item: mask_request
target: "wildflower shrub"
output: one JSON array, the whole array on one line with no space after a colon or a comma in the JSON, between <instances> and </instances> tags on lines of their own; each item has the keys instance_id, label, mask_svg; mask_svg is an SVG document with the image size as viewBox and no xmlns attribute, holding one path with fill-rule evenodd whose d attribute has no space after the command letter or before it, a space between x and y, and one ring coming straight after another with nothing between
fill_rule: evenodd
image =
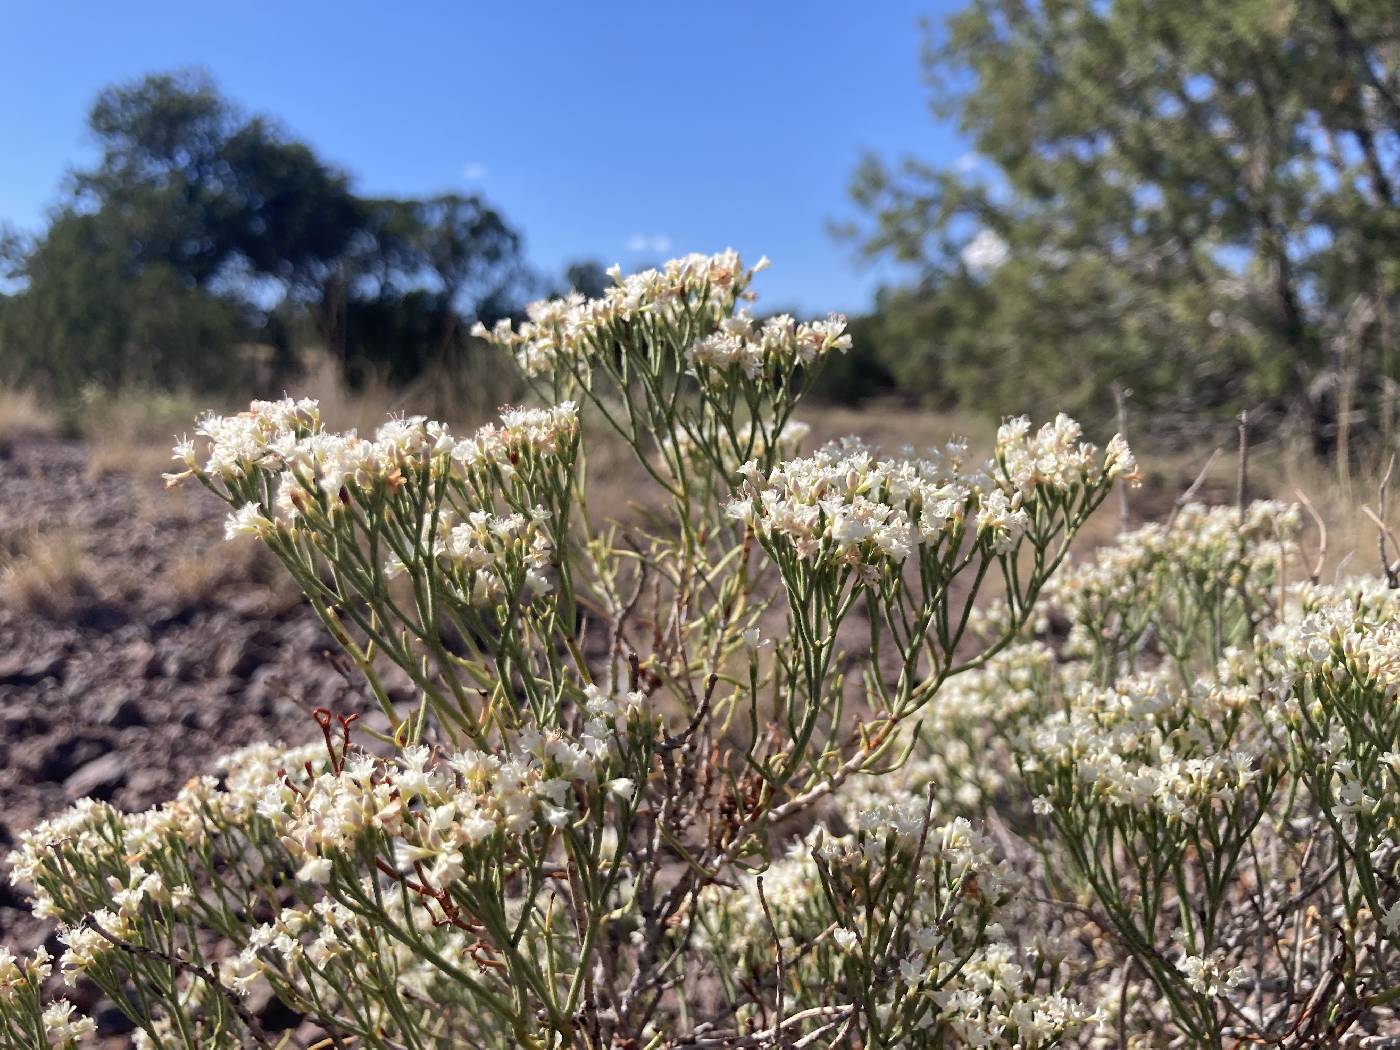
<instances>
[{"instance_id":1,"label":"wildflower shrub","mask_svg":"<svg viewBox=\"0 0 1400 1050\"><path fill-rule=\"evenodd\" d=\"M201 484L229 504L229 539L265 543L299 584L381 710L380 730L322 709L314 744L247 747L161 808L129 815L89 800L26 833L10 861L37 914L60 924L62 978L91 981L133 1021L141 1046L287 1046L250 1009L260 986L343 1047L574 1047L1216 1045L1252 1040L1303 1046L1389 1026L1400 903L1394 880L1400 777L1392 593L1370 582L1327 588L1287 575L1299 521L1288 507L1189 508L1068 566L1069 542L1135 461L1119 437L1097 451L1070 420L1005 423L985 463L957 441L936 452L887 454L851 439L804 453L794 408L824 359L847 348L843 322L750 317L752 270L729 252L622 278L602 297L535 304L526 323L483 334L517 360L539 400L467 435L421 418L391 419L371 438L325 431L315 403L289 399L202 421L170 481ZM75 1045L93 1028L65 999L45 955L0 958L0 1046ZM589 448L624 441L660 495L663 511L624 531L588 500ZM396 702L382 683L393 666L414 683L414 702Z\"/></svg>"}]
</instances>

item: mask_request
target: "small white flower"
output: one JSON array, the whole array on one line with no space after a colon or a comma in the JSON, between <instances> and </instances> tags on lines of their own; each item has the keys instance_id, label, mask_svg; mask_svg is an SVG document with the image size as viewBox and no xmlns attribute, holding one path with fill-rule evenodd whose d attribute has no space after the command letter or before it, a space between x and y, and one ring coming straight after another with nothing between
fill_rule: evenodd
<instances>
[{"instance_id":1,"label":"small white flower","mask_svg":"<svg viewBox=\"0 0 1400 1050\"><path fill-rule=\"evenodd\" d=\"M1400 900L1397 900L1388 907L1380 919L1380 924L1389 936L1394 937L1400 932Z\"/></svg>"},{"instance_id":2,"label":"small white flower","mask_svg":"<svg viewBox=\"0 0 1400 1050\"><path fill-rule=\"evenodd\" d=\"M333 866L330 859L318 856L310 858L298 871L296 876L299 880L316 884L324 884L330 881Z\"/></svg>"},{"instance_id":3,"label":"small white flower","mask_svg":"<svg viewBox=\"0 0 1400 1050\"><path fill-rule=\"evenodd\" d=\"M634 782L629 778L617 778L608 782L604 786L605 790L610 793L623 798L630 797L634 789Z\"/></svg>"},{"instance_id":4,"label":"small white flower","mask_svg":"<svg viewBox=\"0 0 1400 1050\"><path fill-rule=\"evenodd\" d=\"M263 514L258 504L248 503L234 511L227 518L225 528L225 539L232 540L244 535L259 537L263 536L273 528L273 522Z\"/></svg>"}]
</instances>

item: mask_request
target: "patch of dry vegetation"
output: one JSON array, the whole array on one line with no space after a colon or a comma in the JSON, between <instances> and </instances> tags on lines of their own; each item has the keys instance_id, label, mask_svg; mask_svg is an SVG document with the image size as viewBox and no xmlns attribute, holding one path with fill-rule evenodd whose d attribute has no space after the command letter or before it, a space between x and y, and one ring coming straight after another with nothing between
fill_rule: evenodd
<instances>
[{"instance_id":1,"label":"patch of dry vegetation","mask_svg":"<svg viewBox=\"0 0 1400 1050\"><path fill-rule=\"evenodd\" d=\"M8 387L0 387L0 455L6 455L15 442L23 439L50 435L56 431L55 421L42 407L32 393Z\"/></svg>"},{"instance_id":2,"label":"patch of dry vegetation","mask_svg":"<svg viewBox=\"0 0 1400 1050\"><path fill-rule=\"evenodd\" d=\"M0 538L0 604L16 613L58 620L70 617L82 606L94 599L97 592L94 568L75 529L68 527L46 530L32 527L12 531Z\"/></svg>"},{"instance_id":3,"label":"patch of dry vegetation","mask_svg":"<svg viewBox=\"0 0 1400 1050\"><path fill-rule=\"evenodd\" d=\"M78 434L89 442L88 475L93 479L115 475L156 479L169 467L172 436L188 428L190 418L207 399L180 392L130 391L87 400L74 424Z\"/></svg>"}]
</instances>

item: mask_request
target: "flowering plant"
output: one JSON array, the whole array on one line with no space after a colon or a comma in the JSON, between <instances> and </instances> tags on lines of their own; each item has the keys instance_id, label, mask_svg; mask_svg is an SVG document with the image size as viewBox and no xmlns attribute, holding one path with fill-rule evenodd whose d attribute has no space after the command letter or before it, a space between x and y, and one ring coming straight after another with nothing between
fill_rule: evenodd
<instances>
[{"instance_id":1,"label":"flowering plant","mask_svg":"<svg viewBox=\"0 0 1400 1050\"><path fill-rule=\"evenodd\" d=\"M888 455L851 438L803 454L794 408L825 357L849 347L844 321L752 317L751 269L726 252L624 277L602 297L533 304L527 321L479 334L515 357L540 400L466 435L420 417L390 419L372 437L326 430L315 402L287 399L201 420L169 481L201 484L229 505L229 540L263 542L295 580L359 674L380 715L374 726L322 709L314 744L252 746L160 808L130 815L90 801L26 832L11 862L37 913L61 924L63 978L94 982L152 1047L288 1046L249 1006L260 987L324 1032L325 1046L425 1047L1048 1046L1105 1039L1106 1026L1215 1042L1245 1009L1236 909L1247 856L1255 879L1312 872L1323 852L1296 857L1298 814L1391 764L1400 747L1370 737L1378 671L1339 691L1332 669L1291 670L1299 659L1342 660L1346 644L1301 656L1273 634L1288 618L1263 607L1283 586L1269 571L1288 543L1264 511L1234 551L1228 523L1210 534L1206 510L1116 556L1153 584L1126 595L1079 567L1064 586L1053 583L1076 533L1136 463L1121 437L1095 448L1072 420L1005 422L985 463L956 441L935 452ZM1343 850L1345 926L1325 935L1353 952L1346 1002L1374 1011L1384 950L1356 940L1390 904L1390 810L1358 800L1369 860ZM49 988L50 959L0 959L0 1046L70 1045L92 1027ZM653 484L660 506L638 527L606 522L587 485L590 451L619 438ZM1298 769L1313 738L1328 739L1351 765L1325 784ZM1073 624L1069 643L1034 640L1042 598ZM1248 1022L1267 1035L1302 1009L1272 1001ZM1098 972L1127 962L1121 1003L1102 1001ZM1309 826L1331 842L1355 831L1347 816ZM1264 830L1281 837L1267 868L1252 855ZM412 683L411 703L385 685L390 672ZM1071 924L1056 899L1087 913Z\"/></svg>"}]
</instances>

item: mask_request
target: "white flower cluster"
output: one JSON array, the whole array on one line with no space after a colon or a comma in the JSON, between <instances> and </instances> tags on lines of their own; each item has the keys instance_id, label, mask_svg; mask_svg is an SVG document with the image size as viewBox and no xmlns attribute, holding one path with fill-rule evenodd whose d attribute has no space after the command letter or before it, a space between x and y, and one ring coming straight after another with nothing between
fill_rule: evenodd
<instances>
[{"instance_id":1,"label":"white flower cluster","mask_svg":"<svg viewBox=\"0 0 1400 1050\"><path fill-rule=\"evenodd\" d=\"M122 813L105 803L82 798L66 812L21 833L18 847L8 856L13 884L27 886L34 915L67 923L64 970L79 973L99 954L111 948L95 931L80 924L84 916L92 913L109 933L130 929L143 918L147 905L157 905L167 914L186 913L196 896L190 884L190 856L210 858L222 847L236 849L246 840L260 800L284 768L298 768L326 754L322 744L290 749L261 744L230 755L223 762L227 772L223 784L211 777L193 779L169 802L144 812Z\"/></svg>"},{"instance_id":2,"label":"white flower cluster","mask_svg":"<svg viewBox=\"0 0 1400 1050\"><path fill-rule=\"evenodd\" d=\"M617 268L608 271L616 283L600 298L590 300L577 293L561 298L527 305L528 320L515 329L505 318L490 330L478 323L472 334L514 354L527 376L540 376L564 367L586 367L592 356L608 351L621 328L644 321L667 324L708 316L711 326L729 314L737 299L744 295L753 275L767 265L766 258L747 270L738 255L731 250L709 256L694 254L668 261L664 266L623 277Z\"/></svg>"},{"instance_id":3,"label":"white flower cluster","mask_svg":"<svg viewBox=\"0 0 1400 1050\"><path fill-rule=\"evenodd\" d=\"M1393 697L1400 692L1400 623L1393 619L1373 620L1360 614L1350 597L1342 597L1330 602L1314 601L1313 610L1299 622L1278 626L1269 639L1294 673L1325 675L1338 685L1351 681Z\"/></svg>"},{"instance_id":4,"label":"white flower cluster","mask_svg":"<svg viewBox=\"0 0 1400 1050\"><path fill-rule=\"evenodd\" d=\"M286 987L309 1002L338 1004L347 1012L372 1019L376 1029L387 1034L397 1028L395 1010L432 1011L444 1000L443 973L410 946L394 938L341 903L326 896L307 906L286 907L271 921L251 930L246 947L229 966L233 990L245 995L261 977ZM446 922L433 930L434 948L446 958L469 956L469 937ZM393 993L400 1001L391 1009L383 986L367 980L363 961L374 958L378 973L392 976ZM381 899L391 920L400 925L411 923L403 896L388 894ZM366 882L359 891L371 898L375 889Z\"/></svg>"},{"instance_id":5,"label":"white flower cluster","mask_svg":"<svg viewBox=\"0 0 1400 1050\"><path fill-rule=\"evenodd\" d=\"M12 1004L18 995L23 993L29 986L42 984L52 973L51 957L44 947L40 946L29 959L21 960L6 948L0 946L0 997L8 1004Z\"/></svg>"},{"instance_id":6,"label":"white flower cluster","mask_svg":"<svg viewBox=\"0 0 1400 1050\"><path fill-rule=\"evenodd\" d=\"M1150 625L1158 637L1175 649L1189 649L1195 641L1181 633L1217 615L1204 613L1205 606L1240 600L1242 594L1252 609L1268 609L1273 603L1280 571L1296 556L1296 539L1302 524L1298 505L1258 500L1247 507L1242 519L1237 508L1190 503L1181 507L1171 528L1155 522L1125 533L1095 551L1090 559L1067 567L1052 578L1045 592L1046 608L1060 611L1072 623L1071 654L1090 655L1095 637L1113 646L1129 646Z\"/></svg>"},{"instance_id":7,"label":"white flower cluster","mask_svg":"<svg viewBox=\"0 0 1400 1050\"><path fill-rule=\"evenodd\" d=\"M579 421L578 405L574 402L566 401L555 406L542 408L505 408L500 412L501 425L488 424L478 429L470 438L456 442L451 449L451 457L471 468L481 464L508 471L525 456L559 456L577 436Z\"/></svg>"},{"instance_id":8,"label":"white flower cluster","mask_svg":"<svg viewBox=\"0 0 1400 1050\"><path fill-rule=\"evenodd\" d=\"M686 352L686 362L699 373L711 370L722 372L737 370L750 380L789 373L799 366L812 364L831 351L845 352L851 347L851 337L846 332L846 318L833 313L824 321L797 323L790 315L780 314L757 324L745 311L721 321L717 330L696 340Z\"/></svg>"},{"instance_id":9,"label":"white flower cluster","mask_svg":"<svg viewBox=\"0 0 1400 1050\"><path fill-rule=\"evenodd\" d=\"M1062 417L1031 436L1028 421L1018 419L1004 425L998 437L997 459L975 473L964 470L968 447L959 441L930 456L883 459L857 440L830 445L809 457L783 462L765 477L753 462L740 469L745 485L727 507L729 515L752 526L767 542L779 541L804 561L831 561L853 565L902 564L915 549L958 540L967 528L995 554L1012 551L1032 522L1027 505L1045 494L1063 495L1080 488L1102 484L1130 466L1131 456L1119 439L1110 444L1116 451L1101 462L1094 446L1078 441L1078 425Z\"/></svg>"},{"instance_id":10,"label":"white flower cluster","mask_svg":"<svg viewBox=\"0 0 1400 1050\"><path fill-rule=\"evenodd\" d=\"M92 1018L77 1012L73 1003L60 998L50 1003L44 1008L42 1019L49 1045L59 1047L79 1046L88 1037L96 1034L96 1023Z\"/></svg>"},{"instance_id":11,"label":"white flower cluster","mask_svg":"<svg viewBox=\"0 0 1400 1050\"><path fill-rule=\"evenodd\" d=\"M964 1046L1027 1050L1061 1045L1067 1037L1092 1029L1100 1023L1103 1015L1062 992L1034 992L1034 979L1024 962L1017 961L1015 949L1009 943L996 941L976 949L961 967L951 989L932 993L938 1008L937 1020Z\"/></svg>"},{"instance_id":12,"label":"white flower cluster","mask_svg":"<svg viewBox=\"0 0 1400 1050\"><path fill-rule=\"evenodd\" d=\"M60 960L65 982L72 986L80 975L85 974L103 956L116 951L115 946L86 921L77 925L61 928L59 935L66 948ZM118 912L107 909L100 909L92 915L92 920L109 934L125 940L132 936L135 926L131 911Z\"/></svg>"},{"instance_id":13,"label":"white flower cluster","mask_svg":"<svg viewBox=\"0 0 1400 1050\"><path fill-rule=\"evenodd\" d=\"M882 984L875 1005L885 1032L901 1031L911 1045L940 1045L952 1038L972 1047L1047 1047L1096 1023L1099 1015L1062 993L1039 990L1033 974L998 922L1022 886L1021 877L995 858L991 841L962 818L925 829L925 800L887 797L854 817L860 834L841 838L817 833L810 843L798 842L763 874L764 888L774 926L798 956L825 932L838 956L868 961ZM891 851L910 859L922 845L919 869L901 876L913 898L899 914L904 925L891 931L879 927L859 910L832 927L814 851L845 900L859 892L860 871L879 869L890 879ZM767 946L767 920L751 887L734 890L713 886L705 891L704 911L708 939L728 950L763 951Z\"/></svg>"},{"instance_id":14,"label":"white flower cluster","mask_svg":"<svg viewBox=\"0 0 1400 1050\"><path fill-rule=\"evenodd\" d=\"M1062 492L1093 481L1100 476L1132 482L1138 480L1137 463L1124 438L1120 434L1111 437L1101 460L1096 446L1082 440L1082 429L1076 421L1061 412L1053 422L1032 433L1030 420L1022 415L1001 424L996 437L996 456L1000 471L1012 490L1030 497L1039 487Z\"/></svg>"},{"instance_id":15,"label":"white flower cluster","mask_svg":"<svg viewBox=\"0 0 1400 1050\"><path fill-rule=\"evenodd\" d=\"M1238 986L1244 979L1244 969L1240 966L1229 966L1223 952L1217 951L1205 956L1186 954L1178 965L1178 969L1191 989L1201 995L1211 997L1220 995Z\"/></svg>"},{"instance_id":16,"label":"white flower cluster","mask_svg":"<svg viewBox=\"0 0 1400 1050\"><path fill-rule=\"evenodd\" d=\"M27 959L21 959L0 946L0 1046L28 1047L33 1046L57 1047L66 1050L77 1047L96 1032L95 1021L79 1012L73 1003L65 999L55 999L46 1005L42 1004L44 985L52 973L52 960L47 950L41 945ZM43 1041L35 1043L41 1032Z\"/></svg>"},{"instance_id":17,"label":"white flower cluster","mask_svg":"<svg viewBox=\"0 0 1400 1050\"><path fill-rule=\"evenodd\" d=\"M206 415L196 431L204 443L202 458L199 443L186 440L175 446L174 457L185 465L185 471L166 476L172 484L191 476L228 483L263 475L281 475L275 512L280 519L291 519L304 512L309 502L333 504L357 492L400 487L407 472L430 467L436 475L490 469L510 477L525 458L558 456L569 448L578 434L578 408L572 401L544 409L502 409L500 425L485 425L470 437L455 438L446 425L420 417L394 418L381 425L372 439L361 438L353 431L337 434L322 430L317 401L288 399L276 402L253 402L248 410L233 416ZM240 507L238 513L248 517L230 523L230 532L256 531L252 513Z\"/></svg>"},{"instance_id":18,"label":"white flower cluster","mask_svg":"<svg viewBox=\"0 0 1400 1050\"><path fill-rule=\"evenodd\" d=\"M502 516L483 511L471 511L463 521L450 508L425 516L411 562L416 565L428 560L447 570L449 585L456 598L465 605L484 606L502 601L515 587L518 576L526 589L525 598L546 592L550 584L544 574L553 561L555 553L548 510L537 506L529 516L517 513ZM385 576L392 580L410 568L396 552L391 554L384 565Z\"/></svg>"},{"instance_id":19,"label":"white flower cluster","mask_svg":"<svg viewBox=\"0 0 1400 1050\"><path fill-rule=\"evenodd\" d=\"M1348 838L1355 838L1362 824L1378 829L1400 847L1400 706L1400 622L1395 617L1395 592L1385 594L1353 584L1330 588L1306 587L1297 592L1308 612L1299 619L1276 625L1261 648L1261 658L1277 682L1273 692L1279 716L1294 732L1301 775L1324 800L1329 816L1337 821Z\"/></svg>"},{"instance_id":20,"label":"white flower cluster","mask_svg":"<svg viewBox=\"0 0 1400 1050\"><path fill-rule=\"evenodd\" d=\"M752 462L740 469L745 484L727 507L728 515L753 527L768 542L780 542L803 561L827 561L853 565L902 564L919 544L937 544L960 533L969 514L976 520L978 530L996 533L995 545L1009 549L1025 525L1025 514L999 489L992 487L985 475L964 475L961 468L966 446L951 444L948 455L894 460L882 459L860 442L848 439L807 456L782 463L765 477Z\"/></svg>"},{"instance_id":21,"label":"white flower cluster","mask_svg":"<svg viewBox=\"0 0 1400 1050\"><path fill-rule=\"evenodd\" d=\"M304 959L323 974L332 961L350 952L359 927L351 910L330 898L322 898L309 908L290 907L283 909L273 921L257 927L250 933L247 946L236 961L232 983L235 990L245 994L254 981L265 973L260 957L265 952L274 952L289 972L295 973L303 969L297 965ZM335 997L333 988L323 987L317 990Z\"/></svg>"},{"instance_id":22,"label":"white flower cluster","mask_svg":"<svg viewBox=\"0 0 1400 1050\"><path fill-rule=\"evenodd\" d=\"M252 400L248 410L227 417L210 412L200 419L196 432L208 445L205 461L199 468L206 473L222 477L245 476L254 470L278 462L273 446L318 430L320 425L319 403L313 399L286 399L276 401ZM194 471L198 454L196 442L185 439L174 448L174 458ZM172 480L186 475L172 475Z\"/></svg>"},{"instance_id":23,"label":"white flower cluster","mask_svg":"<svg viewBox=\"0 0 1400 1050\"><path fill-rule=\"evenodd\" d=\"M1252 713L1253 688L1206 681L1186 690L1163 671L1128 676L1109 688L1086 684L1069 696L1066 710L1054 712L1028 730L1023 741L1029 767L1043 780L1053 808L1100 805L1154 813L1190 825L1228 806L1261 775L1261 767L1276 767L1284 761L1284 747ZM1240 726L1232 735L1224 727Z\"/></svg>"},{"instance_id":24,"label":"white flower cluster","mask_svg":"<svg viewBox=\"0 0 1400 1050\"><path fill-rule=\"evenodd\" d=\"M1400 617L1400 589L1392 588L1384 577L1360 576L1341 580L1331 584L1316 584L1306 581L1293 584L1288 594L1290 614L1294 610L1303 617L1322 612L1335 613L1344 603L1348 603L1351 618L1367 623L1376 624Z\"/></svg>"},{"instance_id":25,"label":"white flower cluster","mask_svg":"<svg viewBox=\"0 0 1400 1050\"><path fill-rule=\"evenodd\" d=\"M488 607L507 597L529 599L549 592L548 574L570 497L571 471L579 434L577 406L572 401L544 409L502 409L500 423L483 426L467 438L454 437L447 426L418 417L390 419L369 439L322 431L315 402L256 402L250 411L231 417L206 416L199 431L209 441L202 458L193 442L175 449L188 468L171 481L196 476L230 504L225 536L284 537L309 534L335 540L318 545L329 551L362 544L383 551L382 570L390 578L405 572L442 577L447 592L462 606ZM377 592L377 584L357 579L346 585L369 599ZM284 560L304 560L285 544L275 547Z\"/></svg>"},{"instance_id":26,"label":"white flower cluster","mask_svg":"<svg viewBox=\"0 0 1400 1050\"><path fill-rule=\"evenodd\" d=\"M617 750L617 735L631 720L647 718L644 696L636 692L617 702L590 685L584 690L588 718L580 736L529 729L516 735L514 756L478 750L461 751L437 760L427 746L404 747L393 759L352 751L339 770L328 770L300 783L287 776L264 789L258 803L259 814L276 824L303 881L322 885L332 878L336 856L352 852L366 832L393 843L395 863L403 873L419 873L436 892L460 880L472 853L503 842L497 834L519 837L537 825L558 830L581 818L590 788L613 794L630 794L633 783L625 778L601 780Z\"/></svg>"}]
</instances>

